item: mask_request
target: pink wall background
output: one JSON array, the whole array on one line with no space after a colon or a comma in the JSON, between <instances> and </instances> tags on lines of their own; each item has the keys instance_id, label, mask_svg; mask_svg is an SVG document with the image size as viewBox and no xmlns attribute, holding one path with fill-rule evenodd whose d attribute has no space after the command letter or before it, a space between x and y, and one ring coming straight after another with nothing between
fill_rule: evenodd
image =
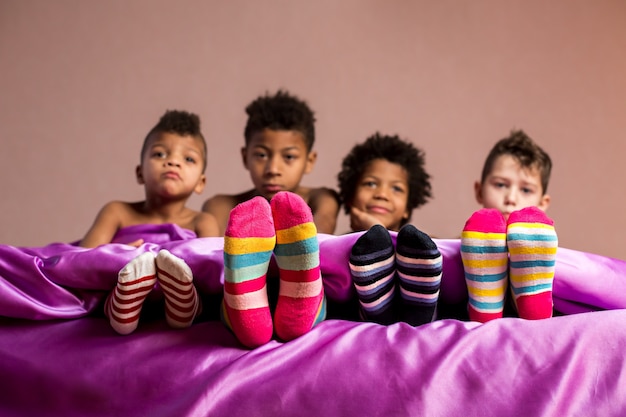
<instances>
[{"instance_id":1,"label":"pink wall background","mask_svg":"<svg viewBox=\"0 0 626 417\"><path fill-rule=\"evenodd\" d=\"M112 199L139 200L144 194L133 178L142 139L166 109L185 109L200 114L209 144L208 184L203 195L192 198L190 205L198 209L204 199L217 192L236 192L250 187L250 180L238 157L243 142L244 106L260 94L283 87L309 101L318 116L318 166L305 179L304 184L334 186L342 157L355 144L376 131L399 134L426 150L428 169L433 176L434 200L413 215L414 224L438 237L457 237L469 214L478 208L471 191L489 147L513 128L523 128L550 153L556 165L549 191L554 201L548 213L555 219L561 246L626 259L626 164L626 2L619 0L481 0L477 1L327 0L218 1L112 0L105 2L74 0L0 0L0 191L0 243L26 247L81 238L102 205ZM349 229L342 215L337 234Z\"/></svg>"}]
</instances>

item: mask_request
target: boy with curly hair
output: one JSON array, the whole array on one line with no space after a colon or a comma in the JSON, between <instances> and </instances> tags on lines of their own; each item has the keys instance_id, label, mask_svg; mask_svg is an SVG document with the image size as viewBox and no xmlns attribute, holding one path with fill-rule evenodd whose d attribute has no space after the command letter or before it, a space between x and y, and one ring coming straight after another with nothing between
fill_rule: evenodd
<instances>
[{"instance_id":1,"label":"boy with curly hair","mask_svg":"<svg viewBox=\"0 0 626 417\"><path fill-rule=\"evenodd\" d=\"M396 231L409 222L413 210L425 204L431 196L430 176L424 168L425 160L424 152L409 142L401 140L398 136L383 135L376 133L368 138L362 143L354 146L342 162L342 169L338 176L339 194L344 206L345 213L350 215L350 226L353 231L364 231L376 224L380 224L389 230Z\"/></svg>"},{"instance_id":2,"label":"boy with curly hair","mask_svg":"<svg viewBox=\"0 0 626 417\"><path fill-rule=\"evenodd\" d=\"M349 261L351 275L360 306L360 319L386 324L401 320L416 326L432 321L435 317L442 271L442 257L436 245L429 236L408 223L414 209L426 203L431 196L430 175L426 172L424 154L421 150L396 136L383 135L376 133L361 144L356 145L343 160L342 169L338 176L340 193L354 231L366 231L352 246ZM397 232L395 247L389 231Z\"/></svg>"},{"instance_id":3,"label":"boy with curly hair","mask_svg":"<svg viewBox=\"0 0 626 417\"><path fill-rule=\"evenodd\" d=\"M202 210L215 216L219 224L221 236L225 232L231 210L238 205L259 195L269 201L279 192L284 191L295 193L303 199L311 209L318 233L334 234L339 207L338 197L334 191L325 187L314 188L302 186L301 181L304 175L310 173L315 165L317 154L313 149L315 138L315 118L314 113L306 102L280 89L275 95L266 94L255 99L245 108L248 118L244 131L245 145L241 150L241 155L244 166L249 172L254 188L238 194L218 194L208 199L203 205Z\"/></svg>"}]
</instances>

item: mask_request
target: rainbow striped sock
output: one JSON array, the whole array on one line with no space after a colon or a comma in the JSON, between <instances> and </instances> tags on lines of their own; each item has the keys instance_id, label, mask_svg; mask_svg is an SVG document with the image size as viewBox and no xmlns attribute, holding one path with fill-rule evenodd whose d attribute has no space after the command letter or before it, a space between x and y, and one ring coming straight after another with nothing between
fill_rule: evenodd
<instances>
[{"instance_id":1,"label":"rainbow striped sock","mask_svg":"<svg viewBox=\"0 0 626 417\"><path fill-rule=\"evenodd\" d=\"M395 282L396 269L395 264L395 253L392 240L387 229L380 225L374 225L367 232L360 236L353 246L349 258L349 266L353 284L356 290L361 308L361 317L366 320L382 324L391 324L394 320L393 301L396 287Z\"/></svg>"},{"instance_id":2,"label":"rainbow striped sock","mask_svg":"<svg viewBox=\"0 0 626 417\"><path fill-rule=\"evenodd\" d=\"M508 219L507 232L507 241L510 257L510 272L511 288L516 308L520 317L526 319L539 319L552 317L553 307L552 291L558 241L553 222L544 212L535 207L529 207L512 213Z\"/></svg>"},{"instance_id":3,"label":"rainbow striped sock","mask_svg":"<svg viewBox=\"0 0 626 417\"><path fill-rule=\"evenodd\" d=\"M317 233L310 208L300 196L290 192L279 192L270 201L276 232L276 246L274 250L279 271L280 281L280 289L274 317L274 323L277 336L284 341L292 340L306 333L314 326L326 317L326 304L320 270L319 246L317 238Z\"/></svg>"},{"instance_id":4,"label":"rainbow striped sock","mask_svg":"<svg viewBox=\"0 0 626 417\"><path fill-rule=\"evenodd\" d=\"M268 266L275 244L275 232L269 204L263 197L256 197L238 205L231 211L224 238L224 296L221 313L223 322L230 328L241 343L247 347L254 348L269 342L272 336L273 328L267 293L266 278Z\"/></svg>"},{"instance_id":5,"label":"rainbow striped sock","mask_svg":"<svg viewBox=\"0 0 626 417\"><path fill-rule=\"evenodd\" d=\"M481 209L476 212L467 220L461 236L461 252L469 298L468 311L470 320L483 322L502 317L507 283L507 276L508 256L506 244L506 224L501 213L495 209Z\"/></svg>"},{"instance_id":6,"label":"rainbow striped sock","mask_svg":"<svg viewBox=\"0 0 626 417\"><path fill-rule=\"evenodd\" d=\"M119 271L117 284L115 288L109 295L105 303L105 313L108 318L113 329L120 334L124 335L132 333L138 326L140 315L145 299L152 290L156 282L156 273L155 258L153 254L149 252L145 252L132 260Z\"/></svg>"},{"instance_id":7,"label":"rainbow striped sock","mask_svg":"<svg viewBox=\"0 0 626 417\"><path fill-rule=\"evenodd\" d=\"M400 286L400 293L403 304L403 320L413 326L417 326L434 321L440 288L443 262L441 254L437 246L430 237L411 224L407 224L401 228L397 236L396 253L396 265Z\"/></svg>"},{"instance_id":8,"label":"rainbow striped sock","mask_svg":"<svg viewBox=\"0 0 626 417\"><path fill-rule=\"evenodd\" d=\"M196 289L193 284L193 273L187 264L181 259L170 253L169 251L163 249L158 252L156 259L157 273L157 279L165 297L165 310L166 320L169 325L174 328L185 328L191 326L192 322L199 312L200 302Z\"/></svg>"}]
</instances>

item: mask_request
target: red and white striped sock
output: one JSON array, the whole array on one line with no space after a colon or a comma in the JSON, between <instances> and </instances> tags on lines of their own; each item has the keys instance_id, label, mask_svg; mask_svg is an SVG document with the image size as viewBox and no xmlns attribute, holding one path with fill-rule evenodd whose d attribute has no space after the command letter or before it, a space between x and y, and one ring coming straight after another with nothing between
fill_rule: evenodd
<instances>
[{"instance_id":1,"label":"red and white striped sock","mask_svg":"<svg viewBox=\"0 0 626 417\"><path fill-rule=\"evenodd\" d=\"M118 279L116 287L109 295L105 303L105 314L109 318L111 326L120 334L126 335L131 333L137 328L142 307L146 298L156 283L156 270L154 254L146 252L130 261L118 274Z\"/></svg>"},{"instance_id":2,"label":"red and white striped sock","mask_svg":"<svg viewBox=\"0 0 626 417\"><path fill-rule=\"evenodd\" d=\"M193 274L189 266L181 259L171 253L163 248L156 257L157 277L160 286L163 291L165 298L165 310L166 320L169 325L174 328L186 328L190 326L197 315L200 311L200 300L196 289L193 284Z\"/></svg>"}]
</instances>

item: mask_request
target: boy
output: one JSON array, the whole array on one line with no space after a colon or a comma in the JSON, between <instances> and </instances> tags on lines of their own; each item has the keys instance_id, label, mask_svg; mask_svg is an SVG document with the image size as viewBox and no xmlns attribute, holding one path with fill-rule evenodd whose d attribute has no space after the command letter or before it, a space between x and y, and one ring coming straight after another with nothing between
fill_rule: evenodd
<instances>
[{"instance_id":1,"label":"boy","mask_svg":"<svg viewBox=\"0 0 626 417\"><path fill-rule=\"evenodd\" d=\"M552 316L552 289L558 241L553 222L545 213L550 203L550 198L547 191L552 165L549 155L521 130L517 130L495 144L486 159L482 173L481 181L475 184L476 199L484 208L476 212L467 220L461 236L461 253L469 295L468 312L471 320L485 322L503 316L504 300L509 279L515 309L521 318L532 319L548 318Z\"/></svg>"},{"instance_id":2,"label":"boy","mask_svg":"<svg viewBox=\"0 0 626 417\"><path fill-rule=\"evenodd\" d=\"M117 232L122 228L143 224L160 224L171 223L192 231L199 237L217 236L219 231L216 221L212 215L187 208L186 203L192 193L202 193L206 180L204 173L206 167L207 149L204 138L200 131L200 121L197 115L182 111L167 111L147 135L142 146L140 164L136 169L137 182L145 187L145 201L129 202L114 201L107 204L100 210L92 226L80 243L84 247L91 248L113 241ZM155 287L159 287L164 294L166 322L173 328L184 328L190 326L201 309L200 300L193 282L192 271L186 263L165 250L161 250L156 257L150 252L146 252L132 260L119 272L117 284L105 302L105 312L114 330L121 334L129 334L137 328L142 308L146 299ZM143 239L127 243L133 246L141 246Z\"/></svg>"},{"instance_id":3,"label":"boy","mask_svg":"<svg viewBox=\"0 0 626 417\"><path fill-rule=\"evenodd\" d=\"M386 324L401 320L415 326L430 322L434 317L438 299L442 267L442 257L436 245L429 236L408 223L414 209L426 203L431 196L430 176L424 169L424 153L409 142L405 142L398 137L376 133L353 147L342 163L342 170L338 175L340 194L353 231L367 231L356 241L351 250L349 264L353 283L359 303L360 319ZM395 247L388 230L398 232Z\"/></svg>"},{"instance_id":4,"label":"boy","mask_svg":"<svg viewBox=\"0 0 626 417\"><path fill-rule=\"evenodd\" d=\"M552 166L550 156L521 130L512 132L510 136L498 141L491 150L487 157L482 171L481 180L474 183L476 201L485 208L491 208L498 209L507 220L512 211L534 206L546 212L551 199L547 192Z\"/></svg>"},{"instance_id":5,"label":"boy","mask_svg":"<svg viewBox=\"0 0 626 417\"><path fill-rule=\"evenodd\" d=\"M129 202L113 201L106 204L99 212L93 224L79 245L88 248L111 242L119 229L132 225L172 223L195 232L198 237L216 236L219 232L215 218L210 214L196 211L186 207L187 200L194 193L201 193L206 183L204 172L206 167L207 151L205 140L200 130L200 121L197 115L182 111L167 111L150 131L144 140L140 156L140 163L136 168L136 178L138 183L144 186L146 200L138 202ZM135 247L141 245L142 241L128 242Z\"/></svg>"},{"instance_id":6,"label":"boy","mask_svg":"<svg viewBox=\"0 0 626 417\"><path fill-rule=\"evenodd\" d=\"M213 215L217 219L220 235L224 235L231 210L238 205L260 195L269 201L280 191L288 191L299 195L311 208L315 224L319 233L334 234L339 207L338 198L335 192L326 188L308 188L300 185L302 177L313 169L317 156L316 152L312 150L315 138L314 115L308 104L285 91L280 90L274 95L267 94L256 99L245 108L248 118L244 133L246 145L240 150L244 166L250 173L254 188L236 195L214 195L203 204L202 210Z\"/></svg>"},{"instance_id":7,"label":"boy","mask_svg":"<svg viewBox=\"0 0 626 417\"><path fill-rule=\"evenodd\" d=\"M338 176L339 193L346 213L350 215L350 226L353 231L364 231L376 224L380 224L389 230L396 231L409 222L413 210L425 204L431 196L430 176L424 168L424 153L409 142L402 141L397 135L383 135L376 133L368 138L362 143L354 146L342 162L342 169Z\"/></svg>"}]
</instances>

